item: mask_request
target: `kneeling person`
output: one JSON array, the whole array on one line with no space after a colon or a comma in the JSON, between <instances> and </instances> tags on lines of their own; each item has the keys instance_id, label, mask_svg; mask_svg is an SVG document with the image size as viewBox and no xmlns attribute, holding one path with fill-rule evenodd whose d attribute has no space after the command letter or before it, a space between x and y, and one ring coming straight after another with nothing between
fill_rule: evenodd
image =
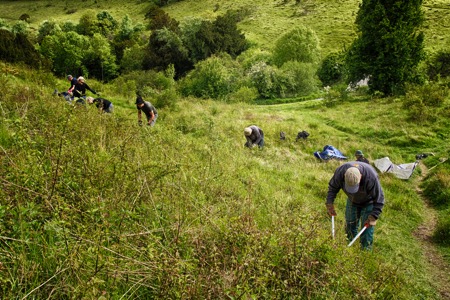
<instances>
[{"instance_id":1,"label":"kneeling person","mask_svg":"<svg viewBox=\"0 0 450 300\"><path fill-rule=\"evenodd\" d=\"M245 136L247 141L244 146L251 148L255 147L256 145L260 147L258 148L263 148L264 144L264 134L262 130L257 126L256 125L252 125L250 126L245 128L244 130L244 134Z\"/></svg>"},{"instance_id":2,"label":"kneeling person","mask_svg":"<svg viewBox=\"0 0 450 300\"><path fill-rule=\"evenodd\" d=\"M101 112L112 113L113 111L113 104L108 100L103 98L99 98L87 97L87 102L90 104L94 104L94 102L96 106Z\"/></svg>"}]
</instances>

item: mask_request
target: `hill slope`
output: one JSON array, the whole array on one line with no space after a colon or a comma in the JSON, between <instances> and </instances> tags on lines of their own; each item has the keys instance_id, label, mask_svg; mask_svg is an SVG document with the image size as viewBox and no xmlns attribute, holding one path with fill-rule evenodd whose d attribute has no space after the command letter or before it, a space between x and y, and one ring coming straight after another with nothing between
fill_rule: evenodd
<instances>
[{"instance_id":1,"label":"hill slope","mask_svg":"<svg viewBox=\"0 0 450 300\"><path fill-rule=\"evenodd\" d=\"M38 298L120 297L214 299L233 297L324 299L332 295L337 299L357 298L440 299L427 268L426 255L412 233L423 220L424 203L415 191L419 173L406 182L384 173L381 178L387 201L382 217L377 226L373 253L360 252L358 245L349 248L345 239L343 215L346 202L341 192L337 200L336 240L330 238L330 220L326 216L324 204L328 180L340 161L320 162L311 154L330 143L349 156L357 149L362 149L370 160L388 155L395 163L412 162L417 152L441 149L441 135L449 132L447 122L436 122L426 127L408 122L400 102L358 97L329 109L321 101L269 106L234 105L191 99L179 102L173 109L162 109L156 127L137 127L135 110L124 105L112 115L100 115L94 107L68 106L61 98L49 96L55 80L51 75L5 65L0 80L2 99L0 190L1 245L0 295L4 298L32 296ZM266 146L262 151L245 149L242 128L250 124L259 124L266 132ZM294 137L300 129L312 133L308 140L295 142ZM287 140L279 141L280 130L287 132Z\"/></svg>"},{"instance_id":2,"label":"hill slope","mask_svg":"<svg viewBox=\"0 0 450 300\"><path fill-rule=\"evenodd\" d=\"M355 17L359 7L360 0L311 0L301 1L296 6L295 1L285 1L243 0L238 2L231 0L218 1L212 0L185 0L163 7L167 12L181 23L187 18L197 17L205 19L212 19L230 9L245 9L248 13L248 17L239 25L248 39L263 49L270 49L277 38L298 24L303 24L313 29L319 37L323 51L322 55L341 50L349 45L355 37L354 26ZM0 18L13 22L23 14L28 14L31 27L37 29L41 22L48 19L53 19L59 22L70 20L76 24L84 13L91 11L93 13L106 10L119 20L127 13L134 22L145 23L144 16L149 5L143 1L129 1L125 2L114 0L91 0L83 1L81 5L73 5L66 1L55 1L45 0L33 1L3 1L0 5ZM450 24L450 4L445 0L425 0L423 6L426 19L424 26L426 48L430 51L449 48Z\"/></svg>"}]
</instances>

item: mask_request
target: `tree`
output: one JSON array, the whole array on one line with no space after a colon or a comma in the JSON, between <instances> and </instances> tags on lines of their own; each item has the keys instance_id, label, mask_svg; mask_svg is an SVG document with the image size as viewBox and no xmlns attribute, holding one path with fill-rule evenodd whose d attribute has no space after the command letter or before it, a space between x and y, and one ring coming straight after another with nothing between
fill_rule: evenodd
<instances>
[{"instance_id":1,"label":"tree","mask_svg":"<svg viewBox=\"0 0 450 300\"><path fill-rule=\"evenodd\" d=\"M355 82L370 75L369 88L372 92L379 91L387 95L403 93L406 82L414 82L418 64L424 57L423 45L424 35L418 30L424 19L421 9L422 0L412 0L408 1L398 0L363 0L358 12L356 21L358 36L350 48L347 57L347 63L349 70L349 81Z\"/></svg>"},{"instance_id":2,"label":"tree","mask_svg":"<svg viewBox=\"0 0 450 300\"><path fill-rule=\"evenodd\" d=\"M176 72L176 77L178 78L184 74L193 67L188 55L188 51L182 42L181 38L174 32L167 28L163 28L152 32L144 59L143 64L144 69L154 69L158 71L162 71L168 68L172 64L174 65Z\"/></svg>"},{"instance_id":3,"label":"tree","mask_svg":"<svg viewBox=\"0 0 450 300\"><path fill-rule=\"evenodd\" d=\"M317 63L320 59L320 53L319 40L315 32L311 29L304 26L300 26L293 29L279 38L276 42L273 52L273 61L279 68L285 63L289 61L294 61L306 63Z\"/></svg>"},{"instance_id":4,"label":"tree","mask_svg":"<svg viewBox=\"0 0 450 300\"><path fill-rule=\"evenodd\" d=\"M71 31L69 32L58 32L52 35L48 35L44 37L39 48L40 53L47 58L53 63L53 71L59 75L72 74L77 75L81 75L82 71L83 62L85 55L85 49L89 49L90 42L88 37L80 35L75 32Z\"/></svg>"},{"instance_id":5,"label":"tree","mask_svg":"<svg viewBox=\"0 0 450 300\"><path fill-rule=\"evenodd\" d=\"M0 28L0 59L5 61L14 63L23 62L31 67L36 68L42 67L49 68L50 62L46 60L41 58L38 51L37 51L32 43L28 40L27 36L21 33L16 34L4 28Z\"/></svg>"}]
</instances>

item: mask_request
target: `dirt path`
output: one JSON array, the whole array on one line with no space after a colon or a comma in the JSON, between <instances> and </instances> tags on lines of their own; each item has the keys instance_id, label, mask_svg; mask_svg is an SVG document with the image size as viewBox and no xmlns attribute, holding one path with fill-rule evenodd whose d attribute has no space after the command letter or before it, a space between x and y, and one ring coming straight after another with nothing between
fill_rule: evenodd
<instances>
[{"instance_id":1,"label":"dirt path","mask_svg":"<svg viewBox=\"0 0 450 300\"><path fill-rule=\"evenodd\" d=\"M446 300L450 300L450 267L436 248L432 241L432 235L435 228L436 227L437 217L435 210L429 205L427 199L421 196L425 203L425 210L424 214L425 218L424 223L418 227L414 233L415 237L420 241L426 255L428 262L427 268L433 279L433 285L439 292L442 298ZM423 176L426 176L427 171L423 164L418 164L421 168ZM422 190L417 189L418 194L422 195Z\"/></svg>"}]
</instances>

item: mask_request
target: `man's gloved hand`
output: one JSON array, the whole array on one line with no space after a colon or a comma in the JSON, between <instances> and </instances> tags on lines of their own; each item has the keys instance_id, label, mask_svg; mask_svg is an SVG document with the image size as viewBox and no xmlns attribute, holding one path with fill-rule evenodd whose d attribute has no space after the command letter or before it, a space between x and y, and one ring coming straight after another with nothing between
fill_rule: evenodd
<instances>
[{"instance_id":1,"label":"man's gloved hand","mask_svg":"<svg viewBox=\"0 0 450 300\"><path fill-rule=\"evenodd\" d=\"M328 214L330 215L328 216L335 216L337 215L334 207L334 204L328 203L326 205Z\"/></svg>"},{"instance_id":2,"label":"man's gloved hand","mask_svg":"<svg viewBox=\"0 0 450 300\"><path fill-rule=\"evenodd\" d=\"M377 221L374 216L371 215L370 214L364 224L367 225L371 226L375 226L377 222Z\"/></svg>"},{"instance_id":3,"label":"man's gloved hand","mask_svg":"<svg viewBox=\"0 0 450 300\"><path fill-rule=\"evenodd\" d=\"M144 125L143 124L142 120L138 120L139 127L140 126Z\"/></svg>"}]
</instances>

